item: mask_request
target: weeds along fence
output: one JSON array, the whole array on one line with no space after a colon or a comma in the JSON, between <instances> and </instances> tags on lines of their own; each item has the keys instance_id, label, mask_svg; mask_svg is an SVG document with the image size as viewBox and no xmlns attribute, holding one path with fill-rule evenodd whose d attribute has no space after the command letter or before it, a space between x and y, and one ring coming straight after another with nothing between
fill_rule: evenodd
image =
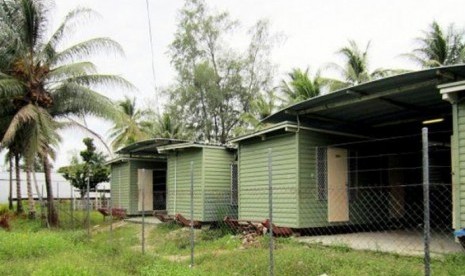
<instances>
[{"instance_id":1,"label":"weeds along fence","mask_svg":"<svg viewBox=\"0 0 465 276\"><path fill-rule=\"evenodd\" d=\"M168 191L167 212L172 215L180 214L187 228L180 237L185 239L185 246L191 249L191 266L195 266L197 254L195 248L199 238L197 227L224 229L240 236L244 248L257 246L264 239L259 236L268 236L269 262L269 274L273 275L276 264L280 264L280 247L274 243L276 237L285 236L310 246L342 246L356 250L370 251L424 258L425 275L432 274L430 262L431 258L447 254L464 254L464 247L454 235L454 230L464 227L457 203L457 193L460 183L453 184L451 158L455 150L450 142L450 132L429 132L425 128L422 134L320 145L306 149L307 156L298 155L300 159L289 164L272 148L267 149L262 156L255 156L257 166L262 166L253 174L241 175L245 170L240 164L231 166L232 178L231 185L226 189L212 188L196 186L196 179L191 179L191 186L182 190ZM181 199L174 208L172 200L174 196Z\"/></svg>"},{"instance_id":2,"label":"weeds along fence","mask_svg":"<svg viewBox=\"0 0 465 276\"><path fill-rule=\"evenodd\" d=\"M52 182L52 190L54 198L54 205L59 217L60 227L76 229L85 228L89 225L100 223L104 216L96 213L96 210L100 208L107 208L110 203L109 193L104 190L90 190L89 201L86 195L82 198L79 190L70 185L68 181L55 181ZM47 193L45 187L45 179L37 179L32 183L32 189L31 194L34 201L34 207L36 211L36 218L41 220L45 226L47 223L46 218L48 217L47 208ZM9 188L10 180L8 171L1 171L0 184L2 201L7 202L9 197ZM27 188L26 177L23 172L20 179L21 181L21 197L23 207L27 213L29 209L28 200L28 193ZM18 198L15 175L12 179L12 199L15 206ZM87 212L87 207L92 212Z\"/></svg>"}]
</instances>

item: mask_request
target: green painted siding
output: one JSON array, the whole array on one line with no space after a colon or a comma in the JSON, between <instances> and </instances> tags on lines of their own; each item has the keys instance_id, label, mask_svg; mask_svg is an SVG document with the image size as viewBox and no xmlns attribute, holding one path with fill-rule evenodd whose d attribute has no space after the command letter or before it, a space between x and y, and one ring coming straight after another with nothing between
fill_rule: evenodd
<instances>
[{"instance_id":1,"label":"green painted siding","mask_svg":"<svg viewBox=\"0 0 465 276\"><path fill-rule=\"evenodd\" d=\"M188 218L190 217L190 188L191 184L190 177L190 170L191 162L193 162L194 180L194 220L204 221L204 214L203 210L204 206L203 187L203 154L201 148L190 148L177 153L173 152L169 153L168 157L167 176L167 210L169 215L174 215L179 213Z\"/></svg>"},{"instance_id":2,"label":"green painted siding","mask_svg":"<svg viewBox=\"0 0 465 276\"><path fill-rule=\"evenodd\" d=\"M454 155L454 183L453 189L454 203L454 216L455 228L465 228L465 103L462 102L453 106L453 112L454 122L453 127L454 129L453 146L452 150Z\"/></svg>"},{"instance_id":3,"label":"green painted siding","mask_svg":"<svg viewBox=\"0 0 465 276\"><path fill-rule=\"evenodd\" d=\"M226 216L236 216L236 208L230 205L231 189L231 167L230 167L234 160L234 156L233 152L224 149L208 148L203 148L204 176L204 197L205 203L204 210L205 214L204 219L206 221L211 221L222 220Z\"/></svg>"},{"instance_id":4,"label":"green painted siding","mask_svg":"<svg viewBox=\"0 0 465 276\"><path fill-rule=\"evenodd\" d=\"M123 162L119 163L115 163L111 164L111 182L110 180L111 187L111 191L112 205L116 208L123 208L129 210L129 162Z\"/></svg>"},{"instance_id":5,"label":"green painted siding","mask_svg":"<svg viewBox=\"0 0 465 276\"><path fill-rule=\"evenodd\" d=\"M190 217L190 162L194 161L194 220L203 221L216 221L226 215L234 215L235 211L230 205L230 165L233 161L234 157L233 153L225 149L207 148L189 148L176 153L172 152L168 155L167 188L167 210L169 215L174 215L179 213L188 218Z\"/></svg>"},{"instance_id":6,"label":"green painted siding","mask_svg":"<svg viewBox=\"0 0 465 276\"><path fill-rule=\"evenodd\" d=\"M273 196L273 222L279 226L298 227L298 223L297 202L298 198L297 187L297 145L294 132L266 138L266 142L259 139L253 139L241 142L239 149L239 206L238 211L239 219L244 219L256 221L262 221L268 217L268 182L268 150L272 149L272 174Z\"/></svg>"},{"instance_id":7,"label":"green painted siding","mask_svg":"<svg viewBox=\"0 0 465 276\"><path fill-rule=\"evenodd\" d=\"M365 189L358 192L357 196L349 201L349 222L328 223L327 200L318 198L318 192L316 172L316 146L328 146L353 140L347 137L303 130L295 133L283 133L273 136L266 137L266 140L252 139L241 142L239 148L239 219L262 221L268 217L268 149L272 149L272 161L273 207L273 220L276 225L297 228L305 228L367 223L384 220L388 213L388 206L386 194L382 194L376 189ZM373 178L358 181L366 183L373 183Z\"/></svg>"}]
</instances>

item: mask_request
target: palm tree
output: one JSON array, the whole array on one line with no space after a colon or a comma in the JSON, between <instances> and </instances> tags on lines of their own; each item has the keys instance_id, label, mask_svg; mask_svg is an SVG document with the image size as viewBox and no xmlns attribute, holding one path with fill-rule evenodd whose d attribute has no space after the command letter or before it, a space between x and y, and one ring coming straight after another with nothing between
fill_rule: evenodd
<instances>
[{"instance_id":1,"label":"palm tree","mask_svg":"<svg viewBox=\"0 0 465 276\"><path fill-rule=\"evenodd\" d=\"M339 65L335 63L328 64L328 67L338 72L343 80L328 79L328 82L332 91L346 87L360 84L369 81L378 79L389 76L406 72L406 70L398 69L385 69L379 68L373 71L370 71L368 53L370 45L369 41L363 51L355 41L349 40L348 46L343 47L336 52L344 61L343 65Z\"/></svg>"},{"instance_id":2,"label":"palm tree","mask_svg":"<svg viewBox=\"0 0 465 276\"><path fill-rule=\"evenodd\" d=\"M20 139L24 145L21 153L29 165L34 156L39 155L43 164L46 182L48 217L51 226L55 226L59 222L53 203L53 198L51 182L51 168L50 159L53 155L53 146L59 142L58 130L64 126L63 121L70 117L90 114L107 119L119 120L119 113L110 100L95 91L95 87L107 86L131 88L133 86L121 77L97 74L95 64L82 60L102 49L122 53L120 45L109 38L95 38L64 48L64 40L85 20L92 14L91 10L82 8L71 11L50 38L46 38L48 18L47 1L37 0L23 0L13 1L3 0L0 4L0 26L2 30L0 37L0 55L3 59L0 63L0 103L3 107L0 111L0 125L9 125L0 142L5 146L13 145Z\"/></svg>"},{"instance_id":3,"label":"palm tree","mask_svg":"<svg viewBox=\"0 0 465 276\"><path fill-rule=\"evenodd\" d=\"M267 117L273 113L280 107L281 99L276 95L275 90L272 90L267 93L259 93L255 99L250 103L250 108L249 112L242 114L241 119L245 122L249 124L244 127L239 127L235 128L233 136L237 136L260 129L266 126L266 124L262 124L261 120Z\"/></svg>"},{"instance_id":4,"label":"palm tree","mask_svg":"<svg viewBox=\"0 0 465 276\"><path fill-rule=\"evenodd\" d=\"M436 21L433 21L429 27L429 29L423 32L423 36L415 39L415 40L419 47L413 50L412 53L405 54L403 55L415 62L423 68L431 68L446 65L450 65L465 62L465 35L464 31L460 31L455 29L453 24L449 25L447 31L443 30Z\"/></svg>"},{"instance_id":5,"label":"palm tree","mask_svg":"<svg viewBox=\"0 0 465 276\"><path fill-rule=\"evenodd\" d=\"M144 115L146 115L147 111L138 110L136 107L136 102L135 98L131 99L128 97L126 95L124 100L118 103L120 108L124 115L123 120L114 125L111 131L110 136L113 140L112 145L113 149L117 149L123 146L125 146L144 139L148 139L147 129L145 129L144 124L142 120Z\"/></svg>"},{"instance_id":6,"label":"palm tree","mask_svg":"<svg viewBox=\"0 0 465 276\"><path fill-rule=\"evenodd\" d=\"M304 72L300 69L294 68L289 74L288 72L289 81L283 80L281 81L280 90L284 93L285 99L284 98L285 105L289 105L320 95L322 91L323 86L326 84L325 79L321 78L319 70L313 78L309 75L309 71L308 67Z\"/></svg>"},{"instance_id":7,"label":"palm tree","mask_svg":"<svg viewBox=\"0 0 465 276\"><path fill-rule=\"evenodd\" d=\"M150 132L151 136L161 138L184 139L189 139L190 134L178 120L168 112L161 114L155 114L154 122L156 123L146 127L150 127Z\"/></svg>"}]
</instances>

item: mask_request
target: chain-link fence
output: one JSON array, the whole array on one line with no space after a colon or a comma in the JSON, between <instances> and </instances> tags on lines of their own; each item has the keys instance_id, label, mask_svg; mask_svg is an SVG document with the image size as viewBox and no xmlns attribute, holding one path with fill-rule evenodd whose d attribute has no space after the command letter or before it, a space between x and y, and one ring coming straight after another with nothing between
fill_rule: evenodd
<instances>
[{"instance_id":1,"label":"chain-link fence","mask_svg":"<svg viewBox=\"0 0 465 276\"><path fill-rule=\"evenodd\" d=\"M325 248L344 248L337 253L346 255L346 249L358 252L377 252L369 258L381 257L387 255L423 258L425 275L437 272L438 266L431 266L431 260L453 254L464 254L464 247L454 235L454 231L463 228L463 217L459 208L460 188L465 184L453 181L454 173L452 157L457 150L450 142L450 132L433 132L414 135L376 139L360 139L342 143L321 143L305 149L300 148L295 158L284 157L278 149L271 147L261 151L260 155L251 155L252 162L245 162L243 155L227 169L231 172L230 182L226 185L224 181L206 183L195 178L193 161L188 172L188 185L167 187L166 191L146 190L148 182L140 178L138 185L139 212L142 216L131 220L141 223L140 240L142 252L169 253L168 259L181 262L188 260L191 267L201 264L210 249L206 242L215 243L215 239L228 235L239 241L238 249L258 248L266 253L267 271L262 273L272 275L277 271L283 272L291 262L303 262L297 257L289 261L289 256L293 251L282 244L291 241L320 251L324 262L331 262L331 257L325 257ZM113 220L115 212L121 208L114 208L109 200L98 201L85 198L81 201L74 197L70 199L57 199L56 204L62 224L74 229L90 229ZM231 248L224 244L217 248L218 254ZM110 222L108 229L111 242L114 228ZM153 233L153 223L161 230ZM91 210L99 207L104 211L100 213Z\"/></svg>"},{"instance_id":2,"label":"chain-link fence","mask_svg":"<svg viewBox=\"0 0 465 276\"><path fill-rule=\"evenodd\" d=\"M393 137L314 146L306 152L311 155L297 160L288 160L291 164L274 154L273 148L269 148L260 158L266 160L259 173L241 175L245 170L240 163L231 165L231 185L223 188L196 185L197 180L192 177L190 189L168 190L167 214L158 217L165 221L176 221L187 228L179 232L179 239L185 239L184 246L190 249L190 265L194 266L203 253L196 253L196 244L201 242L199 236L204 229L216 228L240 237L243 248L263 245L263 237L267 237L269 252L269 275L273 274L283 255L278 254L280 249L274 242L277 237L287 237L302 244L349 248L354 250L379 252L403 256L419 256L424 258L425 274L431 274L430 258L452 254L463 253L464 249L454 235L454 230L459 229L460 219L455 203L451 159L453 149L450 143L450 132L435 132L399 137ZM175 206L169 199L175 196L184 199ZM186 252L180 251L178 258L182 259Z\"/></svg>"}]
</instances>

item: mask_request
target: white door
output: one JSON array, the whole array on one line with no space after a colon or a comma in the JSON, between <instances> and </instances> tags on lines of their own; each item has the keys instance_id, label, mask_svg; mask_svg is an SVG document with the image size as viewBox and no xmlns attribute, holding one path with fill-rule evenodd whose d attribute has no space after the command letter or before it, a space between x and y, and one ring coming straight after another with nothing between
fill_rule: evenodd
<instances>
[{"instance_id":1,"label":"white door","mask_svg":"<svg viewBox=\"0 0 465 276\"><path fill-rule=\"evenodd\" d=\"M153 172L152 170L142 169L138 169L138 188L139 192L138 201L138 210L141 211L153 211Z\"/></svg>"},{"instance_id":2,"label":"white door","mask_svg":"<svg viewBox=\"0 0 465 276\"><path fill-rule=\"evenodd\" d=\"M349 210L348 187L348 154L346 149L336 148L328 148L327 151L328 193L328 222L344 222L349 221Z\"/></svg>"}]
</instances>

